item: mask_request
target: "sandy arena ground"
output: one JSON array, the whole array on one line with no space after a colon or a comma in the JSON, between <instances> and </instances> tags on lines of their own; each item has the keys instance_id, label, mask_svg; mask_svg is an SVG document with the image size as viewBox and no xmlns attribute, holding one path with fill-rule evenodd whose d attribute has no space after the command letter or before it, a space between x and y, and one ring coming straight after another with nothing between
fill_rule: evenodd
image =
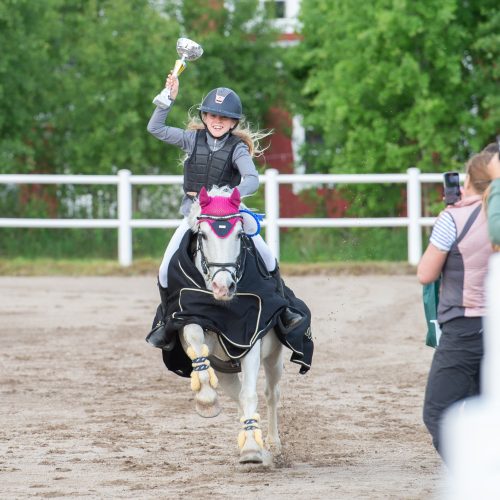
<instances>
[{"instance_id":1,"label":"sandy arena ground","mask_svg":"<svg viewBox=\"0 0 500 500\"><path fill-rule=\"evenodd\" d=\"M287 284L312 307L315 350L312 370L305 376L298 375L298 366L289 362L289 351L285 352L285 372L282 384L281 429L284 452L272 465L239 466L236 441L239 428L235 406L222 394L223 413L214 419L204 420L195 413L188 381L165 370L160 352L143 341L158 300L154 277L112 278L0 278L0 499L48 498L80 498L169 499L216 496L229 499L437 499L443 492L440 463L421 420L422 397L433 350L424 345L424 323L420 287L413 276L311 276L287 278ZM261 414L265 416L265 402L261 391Z\"/></svg>"}]
</instances>

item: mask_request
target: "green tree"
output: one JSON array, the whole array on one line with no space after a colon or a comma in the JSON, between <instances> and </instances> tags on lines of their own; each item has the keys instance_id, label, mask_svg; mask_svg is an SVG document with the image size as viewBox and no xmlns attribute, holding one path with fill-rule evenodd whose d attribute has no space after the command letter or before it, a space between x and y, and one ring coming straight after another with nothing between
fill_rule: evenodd
<instances>
[{"instance_id":1,"label":"green tree","mask_svg":"<svg viewBox=\"0 0 500 500\"><path fill-rule=\"evenodd\" d=\"M287 78L283 65L283 48L276 43L278 34L268 21L258 0L240 0L232 2L197 0L184 0L179 10L175 10L179 3L175 0L165 0L165 13L175 13L180 29L180 34L193 39L202 45L205 54L195 62L191 63L181 78L180 104L185 108L199 102L213 88L221 86L230 87L241 96L245 117L257 127L264 127L267 114L271 106L286 102L287 98L286 86Z\"/></svg>"},{"instance_id":2,"label":"green tree","mask_svg":"<svg viewBox=\"0 0 500 500\"><path fill-rule=\"evenodd\" d=\"M46 152L46 105L55 82L52 60L53 54L52 48L48 41L51 36L57 36L58 25L56 18L57 0L48 0L44 2L33 2L29 0L4 0L0 5L0 45L2 54L0 58L0 172L27 172L36 169L36 163L43 163Z\"/></svg>"},{"instance_id":3,"label":"green tree","mask_svg":"<svg viewBox=\"0 0 500 500\"><path fill-rule=\"evenodd\" d=\"M135 173L148 172L153 165L163 165L164 152L146 132L146 125L153 106L151 102L156 90L162 83L155 69L166 63L165 48L176 36L176 25L162 16L145 0L122 2L117 0L66 3L59 13L61 23L64 27L60 39L53 41L60 46L61 66L58 70L60 95L53 107L52 119L57 132L57 165L67 171L83 173L110 173L122 168L129 168Z\"/></svg>"},{"instance_id":4,"label":"green tree","mask_svg":"<svg viewBox=\"0 0 500 500\"><path fill-rule=\"evenodd\" d=\"M213 86L229 86L241 94L246 114L256 125L263 126L269 106L284 95L285 81L275 34L258 10L258 0L242 0L233 4L220 2L135 0L131 2L116 0L48 0L44 2L25 0L5 0L0 6L0 43L3 53L0 62L0 171L27 172L110 173L126 167L137 173L157 172L170 173L179 172L179 154L176 148L167 148L147 134L146 125L153 108L152 97L163 88L165 77L177 57L175 46L178 36L189 36L202 44L206 54L182 75L181 92L170 121L182 127L187 109L198 102Z\"/></svg>"},{"instance_id":5,"label":"green tree","mask_svg":"<svg viewBox=\"0 0 500 500\"><path fill-rule=\"evenodd\" d=\"M357 0L312 0L302 3L303 42L292 53L292 72L305 83L297 111L304 115L306 129L321 140L305 148L305 159L310 169L334 172L393 172L416 166L425 171L445 170L458 165L472 152L481 149L500 128L498 85L499 36L497 27L500 19L496 2L485 0L464 3L457 0L431 0L424 2L412 2L404 0L377 0L368 3Z\"/></svg>"},{"instance_id":6,"label":"green tree","mask_svg":"<svg viewBox=\"0 0 500 500\"><path fill-rule=\"evenodd\" d=\"M177 24L163 17L145 0L126 2L115 0L49 0L41 2L7 0L0 5L0 43L3 53L0 62L0 171L27 172L110 173L120 168L130 168L136 172L147 171L151 165L160 164L163 152L148 136L145 129L152 107L151 98L161 82L156 70L165 61L165 49L176 36Z\"/></svg>"}]
</instances>

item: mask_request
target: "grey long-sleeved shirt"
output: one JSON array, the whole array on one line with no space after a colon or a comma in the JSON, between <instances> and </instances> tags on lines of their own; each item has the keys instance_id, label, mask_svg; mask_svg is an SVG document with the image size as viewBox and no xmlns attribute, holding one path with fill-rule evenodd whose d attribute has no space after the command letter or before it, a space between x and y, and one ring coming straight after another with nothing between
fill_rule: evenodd
<instances>
[{"instance_id":1,"label":"grey long-sleeved shirt","mask_svg":"<svg viewBox=\"0 0 500 500\"><path fill-rule=\"evenodd\" d=\"M147 127L148 132L158 139L162 141L180 148L190 156L194 148L196 135L196 131L183 129L165 125L165 122L171 108L162 108L158 107L154 110ZM248 146L244 143L239 143L234 150L232 159L233 163L238 169L241 175L241 181L238 188L242 197L252 195L257 191L259 184L258 173L249 151ZM221 140L216 139L207 134L207 142L209 147L215 152L224 145L227 136ZM186 195L181 204L180 212L187 217L191 206L191 201Z\"/></svg>"}]
</instances>

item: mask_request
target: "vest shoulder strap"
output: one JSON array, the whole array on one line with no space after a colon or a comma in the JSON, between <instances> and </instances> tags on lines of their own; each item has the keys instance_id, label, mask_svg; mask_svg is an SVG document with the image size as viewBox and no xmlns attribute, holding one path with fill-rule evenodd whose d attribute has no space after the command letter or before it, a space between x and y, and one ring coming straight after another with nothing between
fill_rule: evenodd
<instances>
[{"instance_id":1,"label":"vest shoulder strap","mask_svg":"<svg viewBox=\"0 0 500 500\"><path fill-rule=\"evenodd\" d=\"M476 207L467 220L462 231L458 237L455 243L458 244L466 235L473 224L477 218L481 210L482 206L482 204L478 204L480 205Z\"/></svg>"}]
</instances>

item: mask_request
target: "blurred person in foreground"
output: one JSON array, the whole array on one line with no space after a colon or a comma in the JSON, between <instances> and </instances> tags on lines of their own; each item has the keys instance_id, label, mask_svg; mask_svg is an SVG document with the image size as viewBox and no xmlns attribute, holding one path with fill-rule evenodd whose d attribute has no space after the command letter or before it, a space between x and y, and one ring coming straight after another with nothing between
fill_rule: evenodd
<instances>
[{"instance_id":1,"label":"blurred person in foreground","mask_svg":"<svg viewBox=\"0 0 500 500\"><path fill-rule=\"evenodd\" d=\"M417 268L417 276L421 284L429 284L441 277L440 296L438 310L438 320L442 333L432 361L425 393L423 420L432 437L433 445L441 453L440 428L444 411L454 403L467 397L480 394L480 367L483 354L483 318L486 313L485 279L492 248L488 235L487 219L482 200L491 180L488 168L492 153L483 152L472 157L466 165L466 176L461 199L453 205L449 205L439 214L432 231L429 244Z\"/></svg>"},{"instance_id":2,"label":"blurred person in foreground","mask_svg":"<svg viewBox=\"0 0 500 500\"><path fill-rule=\"evenodd\" d=\"M489 236L492 244L495 251L500 252L500 158L499 143L494 143L485 148L485 151L490 151L494 153L487 167L488 173L491 180L491 184L488 191L487 204L487 212Z\"/></svg>"}]
</instances>

